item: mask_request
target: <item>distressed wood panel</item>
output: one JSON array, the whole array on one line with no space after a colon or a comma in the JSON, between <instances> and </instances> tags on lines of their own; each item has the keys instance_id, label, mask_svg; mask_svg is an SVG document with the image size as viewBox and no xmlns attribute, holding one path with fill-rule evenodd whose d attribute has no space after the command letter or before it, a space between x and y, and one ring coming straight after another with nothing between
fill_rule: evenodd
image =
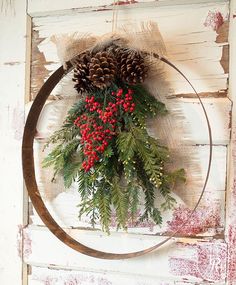
<instances>
[{"instance_id":1,"label":"distressed wood panel","mask_svg":"<svg viewBox=\"0 0 236 285\"><path fill-rule=\"evenodd\" d=\"M118 285L122 284L137 285L200 285L209 283L205 281L201 282L192 281L182 281L172 280L169 278L158 278L148 276L142 277L135 274L121 274L106 272L107 273L89 272L84 271L64 270L59 270L51 268L44 268L40 267L32 266L28 285L40 285L44 284L51 285L74 285L78 284L83 285ZM216 282L215 285L221 285L226 284L223 282Z\"/></svg>"},{"instance_id":2,"label":"distressed wood panel","mask_svg":"<svg viewBox=\"0 0 236 285\"><path fill-rule=\"evenodd\" d=\"M56 182L50 183L53 176L53 169L43 169L40 167L43 158L47 153L46 151L42 152L45 144L45 138L49 136L60 124L66 114L66 110L75 99L71 98L64 100L58 100L50 102L46 105L38 123L37 133L35 147L36 167L38 183L42 194L48 207L59 222L67 227L85 228L89 227L88 221L86 217L79 221L78 217L78 210L77 206L80 200L75 183L69 191L65 191L63 184L62 178L58 178ZM185 168L187 173L187 184L182 186L175 191L176 198L178 202L175 212L171 211L164 213L164 222L162 227L155 226L151 223L142 223L136 228L130 224L130 232L136 233L139 232L152 234L174 230L182 210L187 216L199 197L202 185L205 178L206 169L209 150L209 146L186 145L182 144L181 156L172 159L177 161L173 167L178 168ZM180 233L184 235L194 235L198 234L215 235L222 233L224 226L224 209L225 191L226 159L227 148L224 146L215 146L213 153L213 162L211 174L208 184L201 206L195 217L194 225L184 228ZM213 136L224 136L225 130L229 136L228 126L229 122L222 123L219 117L227 119L231 104L229 100L221 98L222 99L214 99L215 105L211 99L203 99L209 114L210 119L213 123ZM205 142L207 142L207 131L203 132L201 115L198 102L191 99L184 99L182 106L185 111L186 115L185 121L194 128L193 134L196 133L199 137L194 141L199 143L204 141L204 132L205 134ZM32 222L36 224L41 224L41 221L35 213L31 215ZM151 130L154 135L159 133L157 129L155 133L155 121ZM204 220L201 225L200 217ZM218 138L221 141L228 141L223 139ZM180 125L181 119L176 125ZM215 206L209 208L212 203ZM160 197L157 198L161 204Z\"/></svg>"},{"instance_id":3,"label":"distressed wood panel","mask_svg":"<svg viewBox=\"0 0 236 285\"><path fill-rule=\"evenodd\" d=\"M228 1L162 1L145 1L119 1L118 14L120 27L124 24L134 25L142 21L152 20L158 23L166 45L168 57L188 76L202 97L210 97L204 100L212 125L214 142L212 171L207 190L199 208L188 225L182 229L179 236L191 236L186 238L176 238L157 252L137 259L118 261L108 261L98 260L81 255L59 242L42 224L35 213L31 212L32 225L23 230L25 261L32 266L32 272L29 276L29 285L42 284L120 284L160 284L164 285L181 284L225 284L227 256L227 246L223 240L225 223L225 201L227 145L229 141L231 124L230 118L231 102L227 99L228 75ZM185 145L183 151L185 156L178 160L179 165L188 166L189 182L183 189L176 189L175 193L178 203L176 210L165 214L163 227L160 229L149 224L141 225L137 228L131 228L128 234L114 232L109 238L99 231L84 230L88 225L87 221L78 222L76 205L78 196L75 187L64 193L62 180L50 185L50 171L41 170L37 171L38 180L46 203L58 222L66 227L71 235L88 245L110 251L130 251L142 248L162 239L161 234L167 235L177 227L188 215L199 194L200 187L206 168L208 149L207 135L199 105L186 83L169 68L164 68L164 81L153 86L153 92L163 99L171 111L175 110L175 120L163 122L171 127L166 132L175 129L175 137L171 138L172 145L179 140L179 132ZM55 45L51 42L51 36L63 33L71 33L75 32L101 34L111 31L112 9L111 0L91 1L58 1L57 6L45 0L28 0L29 13L35 16L33 23L31 95L33 99L39 89L49 75L60 65ZM62 102L56 101L47 104L47 113L53 104L57 106L52 117L42 116L38 128L35 145L35 151L42 148L45 139L55 127L56 114L61 112ZM61 84L54 90L53 95L65 95L71 97L75 94L68 86ZM230 272L234 281L234 269L232 261L228 261ZM233 245L230 253L233 257L234 234L229 239ZM150 123L151 131L155 134L155 122ZM38 165L41 158L39 153L36 163ZM162 139L167 134L163 133Z\"/></svg>"},{"instance_id":4,"label":"distressed wood panel","mask_svg":"<svg viewBox=\"0 0 236 285\"><path fill-rule=\"evenodd\" d=\"M194 146L185 148L187 158L178 165L180 167L185 167L187 174L187 183L176 189L173 195L176 199L177 203L175 210L165 211L163 214L163 223L161 227L155 225L151 222L144 222L137 225L130 223L128 233L138 233L154 235L158 233L168 233L175 230L189 215L192 209L196 203L200 194L206 170L209 149L208 146ZM189 236L202 235L217 235L222 234L224 229L225 193L226 159L227 148L224 146L219 146L213 148L213 160L212 169L207 188L199 208L192 218L190 223L180 230L180 234ZM77 186L75 182L69 190L64 189L62 178L58 177L54 183L50 182L54 172L50 169L41 169L36 166L37 178L39 188L48 208L58 223L68 228L90 228L89 219L85 216L79 221L78 216L79 210L77 206L80 202L80 197L77 191ZM35 149L36 165L40 165L41 157L38 156L37 149L43 147L41 142L35 144ZM31 219L34 224L43 225L37 214L34 211L31 215ZM190 157L194 153L197 166L189 162ZM159 205L163 202L162 199L158 194L155 202ZM116 227L113 220L112 225L114 226L113 231L115 231ZM100 229L99 223L95 228ZM140 211L144 206L140 205Z\"/></svg>"},{"instance_id":5,"label":"distressed wood panel","mask_svg":"<svg viewBox=\"0 0 236 285\"><path fill-rule=\"evenodd\" d=\"M216 38L221 39L227 37L227 29L218 30L227 21L228 9L228 2L223 1L213 3L181 5L173 6L155 6L130 9L119 10L119 17L118 24L120 28L124 25L135 26L141 22L151 20L158 23L167 50L167 54L170 60L177 64L197 88L198 92L216 92L227 89L227 81L228 75L224 72L227 59L223 47L227 42L222 43L216 42ZM33 18L33 38L32 45L33 49L32 62L32 76L31 93L33 99L46 78L58 67L58 58L55 45L51 42L51 36L66 33L93 33L97 35L101 35L111 31L111 23L113 12L104 10L106 11L98 11L70 14L66 13L59 16L55 16L37 17ZM164 75L165 81L165 85L169 87L165 92L170 94L191 93L192 91L186 83L170 68L166 68ZM186 26L186 15L191 19ZM57 90L53 93L57 95ZM219 61L223 58L222 62Z\"/></svg>"},{"instance_id":6,"label":"distressed wood panel","mask_svg":"<svg viewBox=\"0 0 236 285\"><path fill-rule=\"evenodd\" d=\"M236 285L236 210L235 212L236 206L236 110L235 106L236 100L236 83L235 78L236 74L235 70L236 54L236 36L235 38L236 30L236 1L234 0L231 3L230 32L229 36L230 42L230 70L229 93L230 98L233 102L232 119L232 135L228 154L229 158L228 169L227 191L226 216L226 239L228 246L228 251L227 284L232 285Z\"/></svg>"},{"instance_id":7,"label":"distressed wood panel","mask_svg":"<svg viewBox=\"0 0 236 285\"><path fill-rule=\"evenodd\" d=\"M48 0L28 0L28 13L33 17L49 15L54 14L61 14L66 12L68 13L72 13L76 10L82 11L87 10L100 10L98 11L108 10L112 9L114 5L114 1L110 0L83 0L79 2L75 0L63 1L64 0L57 1L57 5L53 5L52 2L48 2ZM163 0L159 1L151 0L138 0L140 1L133 0L117 1L115 6L119 6L119 8L126 9L137 7L141 7L149 5L154 5L159 7L164 6L172 6L180 5L189 4L189 0ZM191 5L207 5L209 2L209 0L191 0ZM214 0L214 3L220 3L225 2L225 0Z\"/></svg>"},{"instance_id":8,"label":"distressed wood panel","mask_svg":"<svg viewBox=\"0 0 236 285\"><path fill-rule=\"evenodd\" d=\"M176 99L167 99L166 105L169 111L169 114L163 118L158 118L150 121L148 125L151 133L156 137L164 139L169 136L168 132L171 132L172 147L176 146L176 144L184 145L203 144L208 144L209 140L207 127L202 109L198 100L189 98ZM203 102L207 112L212 129L213 143L219 145L228 144L230 137L230 120L232 104L230 100L226 98L205 98ZM65 96L63 100L48 101L41 114L37 127L37 132L36 136L38 139L42 138L46 138L51 135L54 131L60 127L66 115L68 110L74 103L77 100L75 96L68 98ZM29 110L31 103L29 103L26 110ZM159 126L163 122L163 128ZM173 103L174 101L174 107L172 107Z\"/></svg>"},{"instance_id":9,"label":"distressed wood panel","mask_svg":"<svg viewBox=\"0 0 236 285\"><path fill-rule=\"evenodd\" d=\"M58 241L47 229L30 227L24 230L27 233L29 241L27 243L32 252L25 257L25 261L31 265L44 266L50 263L50 267L57 269L77 270L86 272L90 271L111 274L116 274L121 276L124 274L135 274L137 278L145 277L154 278L161 280L167 278L174 281L190 281L201 282L205 281L218 282L223 282L226 275L226 258L227 252L226 245L223 240L218 240L178 239L174 239L161 249L149 255L133 259L116 261L104 260L100 260L79 254ZM102 234L83 232L79 231L78 233L81 241L94 247L101 248L107 247L106 250L123 252L125 246L131 251L149 244L153 244L161 239L160 237L149 237L135 236L131 238L124 235L115 234L108 237ZM70 233L75 235L76 230L71 230Z\"/></svg>"},{"instance_id":10,"label":"distressed wood panel","mask_svg":"<svg viewBox=\"0 0 236 285\"><path fill-rule=\"evenodd\" d=\"M1 219L0 222L0 247L1 251L0 268L0 284L22 284L22 279L25 278L25 267L22 266L22 242L21 233L22 225L25 221L23 206L24 199L23 188L23 182L21 164L21 141L24 124L24 109L25 87L25 60L26 38L26 24L27 20L26 9L26 1L15 0L12 10L11 7L4 12L4 5L0 13L1 36L0 55L0 77L1 93L0 116L0 146L1 150L0 155L0 171L1 175L0 184L1 193L0 212Z\"/></svg>"}]
</instances>

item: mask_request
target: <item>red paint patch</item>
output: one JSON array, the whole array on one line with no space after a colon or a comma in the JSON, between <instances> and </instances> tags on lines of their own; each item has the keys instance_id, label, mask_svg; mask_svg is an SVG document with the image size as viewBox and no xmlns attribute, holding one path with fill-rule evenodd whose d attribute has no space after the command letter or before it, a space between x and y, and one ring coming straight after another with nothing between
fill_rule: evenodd
<instances>
[{"instance_id":1,"label":"red paint patch","mask_svg":"<svg viewBox=\"0 0 236 285\"><path fill-rule=\"evenodd\" d=\"M178 244L179 248L183 248L183 258L175 257L171 257L169 261L171 273L178 276L191 276L208 281L221 281L225 279L226 275L226 265L227 249L226 244L220 243L219 242L213 243L208 243L204 242L198 245L186 244Z\"/></svg>"},{"instance_id":2,"label":"red paint patch","mask_svg":"<svg viewBox=\"0 0 236 285\"><path fill-rule=\"evenodd\" d=\"M225 19L224 18L221 12L217 11L209 11L205 21L204 24L205 27L210 27L215 31L222 25L223 25Z\"/></svg>"},{"instance_id":3,"label":"red paint patch","mask_svg":"<svg viewBox=\"0 0 236 285\"><path fill-rule=\"evenodd\" d=\"M32 253L32 241L28 232L24 232L23 235L23 254L24 258L27 258L25 259L29 258L29 257Z\"/></svg>"},{"instance_id":4,"label":"red paint patch","mask_svg":"<svg viewBox=\"0 0 236 285\"><path fill-rule=\"evenodd\" d=\"M236 280L236 226L231 226L229 227L228 236L228 264L227 275L229 282L229 284L234 284Z\"/></svg>"},{"instance_id":5,"label":"red paint patch","mask_svg":"<svg viewBox=\"0 0 236 285\"><path fill-rule=\"evenodd\" d=\"M189 221L188 220L192 212L192 210L184 206L179 206L181 207L176 208L173 214L173 218L172 221L167 222L168 226L168 231L174 232L178 230L179 235L194 235L206 232L209 228L215 228L220 226L220 216L218 212L209 207L202 207L196 210L191 217ZM186 225L182 226L186 221L187 221Z\"/></svg>"},{"instance_id":6,"label":"red paint patch","mask_svg":"<svg viewBox=\"0 0 236 285\"><path fill-rule=\"evenodd\" d=\"M236 216L235 212L236 206L236 131L235 126L232 130L232 149L231 158L233 162L233 173L231 174L234 178L233 182L232 180L231 188L229 192L229 197L227 206L228 208L228 219L229 217L228 224L229 222L228 228L227 235L226 239L228 244L228 266L227 270L228 284L232 285L236 283ZM233 122L233 126L235 124L234 120Z\"/></svg>"}]
</instances>

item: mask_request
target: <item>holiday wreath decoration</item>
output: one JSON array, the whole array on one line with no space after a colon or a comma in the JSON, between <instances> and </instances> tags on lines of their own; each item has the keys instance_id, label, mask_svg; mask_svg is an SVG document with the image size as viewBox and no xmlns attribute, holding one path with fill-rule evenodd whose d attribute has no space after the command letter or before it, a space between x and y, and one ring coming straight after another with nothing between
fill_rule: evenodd
<instances>
[{"instance_id":1,"label":"holiday wreath decoration","mask_svg":"<svg viewBox=\"0 0 236 285\"><path fill-rule=\"evenodd\" d=\"M128 43L127 38L119 36L93 45L66 62L66 67L61 67L53 73L38 93L30 112L26 123L23 142L23 168L25 181L32 201L41 218L53 233L66 244L82 253L95 257L115 259L128 258L141 255L156 249L175 235L177 231L160 243L150 248L132 253L115 254L98 251L82 244L70 237L55 221L47 210L40 195L35 178L32 144L38 118L45 102L50 93L63 76L73 70L73 78L74 86L80 95L78 102L70 109L62 127L51 136L47 145L55 145L53 149L45 159L43 165L45 167L53 166L56 175L63 175L65 186L69 187L76 180L82 200L80 207L80 216L84 214L89 215L92 225L100 222L103 230L109 233L112 210L116 213L117 228L126 229L128 220L133 219L136 215L141 193L143 193L145 203L141 219L150 219L157 224L161 224L162 218L161 210L155 206L155 194L157 190L164 197L165 201L160 207L164 209L172 207L175 201L171 194L172 187L176 182L185 180L185 174L183 169L178 169L170 173L166 167L169 158L169 150L149 134L146 123L147 119L156 116L162 116L168 114L165 105L148 92L143 83L147 77L154 61L161 61L172 67L187 80L199 100L206 119L209 135L210 150L207 174L200 197L189 218L195 211L205 190L210 171L212 152L212 142L210 126L206 111L198 94L183 73L165 58L157 54L133 48Z\"/></svg>"},{"instance_id":2,"label":"holiday wreath decoration","mask_svg":"<svg viewBox=\"0 0 236 285\"><path fill-rule=\"evenodd\" d=\"M169 157L168 149L157 140L148 134L146 123L147 119L156 116L165 115L167 111L164 104L151 95L142 84L147 76L150 63L149 55L136 50L118 45L114 40L108 44L85 51L73 60L75 89L80 93L80 99L69 111L68 115L62 127L53 134L48 143L56 146L44 160L44 167L53 166L56 174L62 173L66 187L70 187L75 180L78 184L78 190L81 196L80 216L84 214L89 215L93 226L99 221L104 231L109 232L112 210L115 210L117 228L127 229L128 220L136 218L142 192L145 198L145 207L140 219L145 220L151 220L158 224L162 222L161 210L155 206L155 191L159 191L165 200L160 208L171 208L175 201L171 194L172 185L179 181L185 181L183 168L172 172L168 172L165 165Z\"/></svg>"}]
</instances>

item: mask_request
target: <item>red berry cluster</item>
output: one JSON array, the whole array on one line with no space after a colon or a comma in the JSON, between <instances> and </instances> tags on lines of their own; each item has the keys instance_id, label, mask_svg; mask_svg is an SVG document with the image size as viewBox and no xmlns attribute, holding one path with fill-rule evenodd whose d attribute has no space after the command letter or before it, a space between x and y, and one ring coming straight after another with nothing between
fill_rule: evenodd
<instances>
[{"instance_id":1,"label":"red berry cluster","mask_svg":"<svg viewBox=\"0 0 236 285\"><path fill-rule=\"evenodd\" d=\"M119 89L116 94L114 91L112 94L112 95L116 95L116 105L118 105L123 107L125 112L133 112L135 108L135 103L132 102L133 98L133 90L129 89L128 88L128 92L124 95L123 89Z\"/></svg>"},{"instance_id":2,"label":"red berry cluster","mask_svg":"<svg viewBox=\"0 0 236 285\"><path fill-rule=\"evenodd\" d=\"M74 124L78 127L80 128L81 138L81 143L83 146L83 152L87 159L83 161L82 165L83 169L87 172L89 171L91 167L93 167L95 162L99 160L99 154L103 153L106 148L108 144L108 141L111 140L114 133L109 127L110 126L105 127L105 126L98 125L95 118L89 117L85 114L81 115L75 120Z\"/></svg>"},{"instance_id":3,"label":"red berry cluster","mask_svg":"<svg viewBox=\"0 0 236 285\"><path fill-rule=\"evenodd\" d=\"M103 153L108 145L108 141L112 139L115 134L115 130L116 124L118 120L119 110L120 112L119 106L126 112L133 112L136 104L132 102L133 98L132 96L133 92L130 88L125 95L122 89L120 89L116 92L113 92L112 95L116 97L115 99L115 103L111 102L108 103L104 110L100 107L102 107L101 103L95 101L95 96L88 97L88 95L85 100L86 104L85 107L87 111L98 115L98 118L90 116L84 114L80 116L75 120L74 124L80 128L81 138L81 143L83 146L83 152L86 157L82 164L83 169L87 172L94 166L95 162L99 160L99 154Z\"/></svg>"}]
</instances>

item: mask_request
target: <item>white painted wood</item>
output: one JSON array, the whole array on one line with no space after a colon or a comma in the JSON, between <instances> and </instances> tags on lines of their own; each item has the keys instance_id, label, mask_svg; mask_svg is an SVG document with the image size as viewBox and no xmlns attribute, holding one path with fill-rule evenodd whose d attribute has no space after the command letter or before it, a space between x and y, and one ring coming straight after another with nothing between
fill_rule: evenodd
<instances>
[{"instance_id":1,"label":"white painted wood","mask_svg":"<svg viewBox=\"0 0 236 285\"><path fill-rule=\"evenodd\" d=\"M191 238L176 238L157 252L146 256L129 260L113 261L99 260L79 254L58 241L42 224L35 213L30 213L33 224L24 230L24 259L32 268L32 272L29 276L29 285L46 284L66 285L83 284L115 285L124 284L146 285L155 284L168 285L205 284L211 282L215 284L225 284L227 256L227 249L224 240L217 239L223 235L225 215L225 183L227 147L230 137L230 121L231 101L225 98L204 99L212 125L214 142L212 171L206 194L196 214L181 234L185 237L190 234ZM186 157L191 156L191 163L187 164L190 175L190 183L175 193L180 206L174 211L165 215L165 224L162 229L155 229L152 233L147 225L126 233L113 233L109 237L99 231L83 230L70 228L88 226L87 222L80 225L76 219L76 209L75 205L77 197L76 188L65 192L60 181L53 185L49 183L50 172L37 171L37 176L43 196L48 207L60 224L65 226L70 234L86 244L99 249L116 252L132 251L151 245L163 238L152 234L168 233L177 226L181 215L186 217L197 198L207 163L208 145L196 146L196 144L208 144L207 135L199 105L195 99L172 99L175 95L192 96L189 86L170 69L166 67L164 75L166 88L159 89L158 82L154 89L173 112L174 101L178 101L179 118L171 124L171 128L182 133L182 138L189 146L184 148L185 158L180 162L186 167ZM210 12L219 12L225 22L227 21L228 1L181 1L144 1L135 4L118 6L118 25L134 25L143 21L152 20L158 23L167 48L168 56L189 78L199 92L204 92L204 96L225 96L228 74L224 72L220 62L224 46L228 41L216 43L215 18L211 24L205 22ZM111 31L112 12L110 5L112 0L89 1L59 0L56 4L47 0L28 0L28 11L33 17L33 31L38 34L37 54L42 53L41 61L34 61L33 66L43 66L45 72L42 78L40 72L33 75L42 79L36 85L37 89L60 64L58 58L56 47L51 40L51 36L66 33L80 32L100 35ZM42 147L44 138L52 132L58 114L63 107L63 102L50 102L45 109L50 113L50 106L56 105L52 117L42 116L38 127L37 140L35 144L35 152ZM65 86L60 86L54 90L54 95L73 95ZM36 158L37 166L41 158L39 154ZM171 142L178 141L179 137ZM192 237L199 235L198 239Z\"/></svg>"},{"instance_id":2,"label":"white painted wood","mask_svg":"<svg viewBox=\"0 0 236 285\"><path fill-rule=\"evenodd\" d=\"M176 144L184 145L203 144L209 144L209 137L206 122L203 111L198 100L196 99L189 99L185 98L175 100L171 99L166 102L169 114L162 119L164 122L168 121L172 129L160 128L160 118L157 118L149 122L150 133L155 136L165 140L168 135L167 132L171 131L172 133L172 143L175 147ZM212 130L213 143L218 145L227 144L230 138L230 131L229 127L230 123L231 107L231 101L227 98L220 98L216 99L212 98L202 99L208 115ZM41 114L37 127L37 133L36 137L41 139L49 137L53 132L61 126L66 116L68 109L77 101L76 97L65 98L64 100L60 100L48 101ZM29 103L27 109L29 110L32 103ZM174 100L175 104L174 108L171 106Z\"/></svg>"},{"instance_id":3,"label":"white painted wood","mask_svg":"<svg viewBox=\"0 0 236 285\"><path fill-rule=\"evenodd\" d=\"M131 224L128 230L129 233L140 233L153 235L159 233L165 233L177 226L180 207L183 212L188 213L195 205L201 192L203 183L205 178L209 150L209 146L197 146L193 147L185 147L186 158L177 165L178 168L185 167L187 175L187 183L181 186L175 190L174 196L177 202L176 210L172 210L163 212L163 224L161 226L156 226L152 223L141 223L135 227ZM191 218L196 227L192 226L180 233L184 235L188 234L193 235L206 235L210 236L218 234L222 232L224 228L224 211L225 189L226 163L226 158L227 148L224 146L218 146L213 148L213 160L211 173L206 191L196 215ZM62 177L57 177L56 181L52 183L53 169L43 169L40 167L43 153L38 153L43 147L44 143L39 141L34 145L35 153L35 162L38 185L42 196L46 204L52 215L59 224L68 228L90 228L89 219L85 216L79 221L78 216L79 208L76 206L81 202L77 189L77 185L75 182L70 189L64 189ZM31 216L32 222L37 225L44 225L34 210ZM163 202L157 191L157 206ZM144 207L140 204L140 210ZM99 223L96 228L100 229ZM114 227L112 231L116 230Z\"/></svg>"},{"instance_id":4,"label":"white painted wood","mask_svg":"<svg viewBox=\"0 0 236 285\"><path fill-rule=\"evenodd\" d=\"M135 274L137 278L156 278L160 280L167 278L174 281L180 281L186 278L186 281L208 281L219 282L224 281L226 266L226 246L223 240L205 240L203 241L195 239L175 239L161 249L142 257L125 260L105 260L93 258L80 254L66 246L58 240L47 230L43 228L34 228L30 227L24 231L28 234L31 243L30 247L32 253L27 256L25 260L31 265L43 266L50 264L50 268L77 270L86 272L89 271L110 274L115 274L121 276L124 274ZM109 250L122 252L124 246L128 247L130 251L149 245L153 244L164 238L158 237L148 237L136 236L127 238L125 235L114 234L108 237L104 235L90 232L91 233L79 231L79 239L85 243L94 247L101 248L105 247ZM69 234L75 233L75 230Z\"/></svg>"},{"instance_id":5,"label":"white painted wood","mask_svg":"<svg viewBox=\"0 0 236 285\"><path fill-rule=\"evenodd\" d=\"M0 171L1 175L0 184L1 191L0 214L0 250L1 254L0 263L0 284L22 284L26 268L22 264L21 256L23 247L22 238L22 228L25 221L23 206L24 199L23 190L23 184L21 162L21 141L24 124L25 75L26 31L26 1L15 0L13 10L9 9L6 13L0 12L1 37L0 54L0 77L1 93L0 116L0 146L1 150L0 155Z\"/></svg>"},{"instance_id":6,"label":"white painted wood","mask_svg":"<svg viewBox=\"0 0 236 285\"><path fill-rule=\"evenodd\" d=\"M42 268L33 266L31 273L29 277L29 285L40 285L49 283L55 285L74 285L78 284L83 285L118 285L122 284L137 285L184 285L199 285L204 283L187 281L183 282L168 278L158 278L147 276L141 277L136 274L121 274L106 272L108 273L102 273L82 271L76 271L58 270L50 268ZM216 282L215 285L223 285L225 282Z\"/></svg>"},{"instance_id":7,"label":"white painted wood","mask_svg":"<svg viewBox=\"0 0 236 285\"><path fill-rule=\"evenodd\" d=\"M34 146L35 152L35 162L38 184L42 194L48 207L57 221L65 227L89 227L88 220L85 216L81 221L77 218L79 209L77 207L80 201L76 183L68 190L64 189L62 178L58 177L56 182L52 183L53 169L42 169L42 160L47 154L49 150L42 151L46 143L45 139L56 129L60 126L68 109L74 100L72 97L67 99L52 101L45 106L38 123L36 141ZM193 208L199 196L205 177L209 153L209 146L191 146L187 144L183 135L183 141L177 153L182 157L178 159L173 168L184 168L187 173L187 184L182 186L175 191L178 203L177 209L181 204L189 208ZM208 183L207 190L201 205L203 208L213 204L213 209L207 213L204 219L206 221L212 220L205 229L198 234L214 235L222 231L224 218L224 212L226 161L226 156L227 148L224 146L215 146L213 150L213 160L210 178ZM220 137L225 135L229 136L229 132L228 127L229 121L222 123L223 119L229 119L229 111L231 107L230 100L221 98L219 99L205 99L203 100L212 123L213 131L213 138L218 136L218 140L214 139L214 143L224 142L228 143L229 137L225 140ZM206 130L204 140L204 123L198 101L191 99L181 99L182 103L181 105L186 114L185 122L193 128L189 134L195 136L194 143L208 142ZM132 228L128 231L136 233L139 232L152 234L168 231L167 223L173 220L172 211L164 213L164 221L161 228L148 223L136 228ZM34 224L42 224L35 212L31 217ZM183 122L182 116L176 123L175 133L179 124L183 129L181 134L184 134ZM154 122L151 131L152 135L158 135L160 128L155 131L155 125L158 124ZM211 220L212 214L216 219ZM216 227L215 221L219 220Z\"/></svg>"},{"instance_id":8,"label":"white painted wood","mask_svg":"<svg viewBox=\"0 0 236 285\"><path fill-rule=\"evenodd\" d=\"M215 25L219 24L217 18L214 18L214 11L219 12L225 22L228 14L228 2L222 1L202 5L198 4L194 5L165 6L157 7L153 6L140 9L131 9L118 11L118 29L124 25L133 26L137 26L142 22L153 21L158 23L162 35L166 46L168 58L176 64L187 76L196 87L198 92L216 92L227 88L227 74L225 74L219 61L222 55L222 43L216 43L217 34L215 30ZM113 11L94 11L90 12L68 14L68 13L58 16L37 17L33 19L33 30L38 33L40 39L39 50L44 55L46 63L44 61L45 70L50 74L58 67L58 57L55 44L51 40L51 36L77 32L83 34L103 35L105 33L111 32ZM164 94L192 93L191 89L173 69L166 67L165 72L163 76L167 87ZM211 22L206 24L209 11L213 12ZM188 25L186 25L186 14L189 18ZM35 65L43 63L35 63Z\"/></svg>"},{"instance_id":9,"label":"white painted wood","mask_svg":"<svg viewBox=\"0 0 236 285\"><path fill-rule=\"evenodd\" d=\"M119 2L124 5L118 5L119 9L132 8L137 7L141 7L149 5L154 5L159 7L163 6L167 6L186 5L188 4L194 7L194 4L199 5L207 5L212 2L208 0L191 0L191 4L186 0L159 0L161 1L147 0L136 1L132 0L130 1L128 0L122 1L114 0L116 1L110 0L84 0L80 1L72 0L62 1L57 1L57 5L55 5L49 0L28 0L28 11L29 15L33 17L42 16L53 14L72 13L76 9L83 10L81 11L88 10L107 10L112 9L113 2ZM226 2L225 0L214 0L214 3L219 3Z\"/></svg>"},{"instance_id":10,"label":"white painted wood","mask_svg":"<svg viewBox=\"0 0 236 285\"><path fill-rule=\"evenodd\" d=\"M232 126L231 141L229 147L228 158L229 156L228 171L227 189L226 212L226 239L228 246L228 257L227 280L227 284L232 285L236 284L236 225L236 166L236 110L235 106L236 102L236 83L235 79L236 73L235 69L236 55L236 17L235 19L236 11L236 1L232 0L230 8L231 13L230 18L230 29L229 33L230 53L230 61L229 68L230 72L229 85L229 96L233 103L232 118Z\"/></svg>"}]
</instances>

